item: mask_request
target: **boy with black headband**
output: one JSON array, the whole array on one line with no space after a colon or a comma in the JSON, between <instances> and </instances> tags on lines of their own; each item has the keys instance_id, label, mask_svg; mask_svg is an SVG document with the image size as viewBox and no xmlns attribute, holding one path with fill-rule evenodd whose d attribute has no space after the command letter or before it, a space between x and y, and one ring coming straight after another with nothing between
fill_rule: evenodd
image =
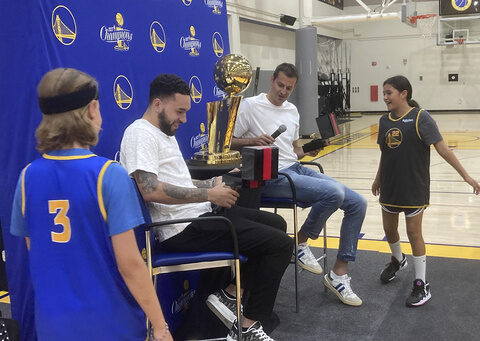
<instances>
[{"instance_id":1,"label":"boy with black headband","mask_svg":"<svg viewBox=\"0 0 480 341\"><path fill-rule=\"evenodd\" d=\"M52 70L43 77L38 87L39 103L44 116L36 132L38 142L37 149L44 155L24 168L20 175L15 194L12 212L11 234L25 238L29 252L31 278L34 290L36 332L39 341L88 340L146 340L145 312L153 326L152 340L172 340L146 267L138 250L132 228L144 222L133 186L125 170L117 163L90 153L89 148L97 143L102 121L98 100L98 84L92 77L78 70L65 68Z\"/></svg>"}]
</instances>

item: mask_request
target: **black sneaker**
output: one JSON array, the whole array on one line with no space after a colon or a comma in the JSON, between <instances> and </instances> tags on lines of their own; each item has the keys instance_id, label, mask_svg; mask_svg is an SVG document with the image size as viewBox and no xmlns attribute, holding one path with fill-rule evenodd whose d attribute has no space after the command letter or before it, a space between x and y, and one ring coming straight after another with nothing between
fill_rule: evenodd
<instances>
[{"instance_id":1,"label":"black sneaker","mask_svg":"<svg viewBox=\"0 0 480 341\"><path fill-rule=\"evenodd\" d=\"M383 283L388 283L392 281L396 276L396 273L404 268L408 265L407 260L405 254L402 253L403 260L400 262L393 256L391 256L391 262L387 264L387 266L382 272L380 278Z\"/></svg>"},{"instance_id":2,"label":"black sneaker","mask_svg":"<svg viewBox=\"0 0 480 341\"><path fill-rule=\"evenodd\" d=\"M265 333L259 321L258 320L247 329L242 331L242 341L275 341ZM234 341L238 340L238 325L237 321L235 321L232 328L227 336L226 341Z\"/></svg>"},{"instance_id":3,"label":"black sneaker","mask_svg":"<svg viewBox=\"0 0 480 341\"><path fill-rule=\"evenodd\" d=\"M421 279L415 279L413 283L413 287L412 291L410 295L407 299L405 304L409 307L415 307L424 305L431 297L430 288L429 289L429 284L428 282L424 283Z\"/></svg>"},{"instance_id":4,"label":"black sneaker","mask_svg":"<svg viewBox=\"0 0 480 341\"><path fill-rule=\"evenodd\" d=\"M227 296L223 289L208 296L206 303L210 309L224 324L228 328L232 328L233 323L236 318L236 299L231 298ZM242 308L243 312L243 306Z\"/></svg>"}]
</instances>

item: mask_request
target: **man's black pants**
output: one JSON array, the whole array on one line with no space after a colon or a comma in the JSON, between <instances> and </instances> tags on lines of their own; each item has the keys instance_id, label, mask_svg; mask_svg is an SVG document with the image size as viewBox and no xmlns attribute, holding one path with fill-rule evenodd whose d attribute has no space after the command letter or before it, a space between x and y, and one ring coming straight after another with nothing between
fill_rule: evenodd
<instances>
[{"instance_id":1,"label":"man's black pants","mask_svg":"<svg viewBox=\"0 0 480 341\"><path fill-rule=\"evenodd\" d=\"M207 213L201 216L221 215L230 219L236 229L240 253L248 258L247 263L242 266L242 279L246 279L242 286L248 291L247 300L244 304L244 316L253 320L262 320L270 318L282 276L291 259L293 247L293 241L286 233L286 222L281 216L268 212L236 206L219 213ZM229 230L208 222L192 222L182 232L164 241L160 245L167 251L176 252L232 251L232 238Z\"/></svg>"}]
</instances>

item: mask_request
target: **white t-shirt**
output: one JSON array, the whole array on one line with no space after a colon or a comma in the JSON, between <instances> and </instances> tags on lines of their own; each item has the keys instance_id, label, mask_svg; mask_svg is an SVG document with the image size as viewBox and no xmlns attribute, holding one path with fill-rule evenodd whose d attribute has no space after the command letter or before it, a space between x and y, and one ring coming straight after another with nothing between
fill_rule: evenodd
<instances>
[{"instance_id":1,"label":"white t-shirt","mask_svg":"<svg viewBox=\"0 0 480 341\"><path fill-rule=\"evenodd\" d=\"M142 119L138 119L128 126L124 133L121 144L121 150L120 159L121 163L127 170L130 175L137 170L141 170L147 172L157 175L159 181L182 187L195 188L192 181L189 171L174 136L169 136L165 134L159 129L146 120ZM148 202L147 205L153 222L175 219L197 217L212 210L210 202L168 205L164 204ZM180 224L163 226L156 231L160 241L163 241L183 231L188 224Z\"/></svg>"},{"instance_id":2,"label":"white t-shirt","mask_svg":"<svg viewBox=\"0 0 480 341\"><path fill-rule=\"evenodd\" d=\"M287 101L280 106L276 106L269 101L264 92L258 96L247 98L242 100L237 117L233 135L238 138L251 138L266 134L270 135L278 129L280 125L284 124L288 128L285 132L279 135L274 143L279 149L279 169L283 169L289 167L293 164L298 161L297 155L294 153L293 142L299 139L299 114L295 105Z\"/></svg>"}]
</instances>

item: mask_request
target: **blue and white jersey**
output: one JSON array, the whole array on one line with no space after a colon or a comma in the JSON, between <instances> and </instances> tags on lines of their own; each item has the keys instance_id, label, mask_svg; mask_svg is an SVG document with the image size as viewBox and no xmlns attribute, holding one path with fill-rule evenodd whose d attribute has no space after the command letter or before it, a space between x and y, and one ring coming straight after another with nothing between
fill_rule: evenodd
<instances>
[{"instance_id":1,"label":"blue and white jersey","mask_svg":"<svg viewBox=\"0 0 480 341\"><path fill-rule=\"evenodd\" d=\"M52 152L33 162L24 169L19 178L12 213L11 234L30 238L30 270L34 289L36 329L39 341L93 340L145 340L146 334L145 315L129 291L118 270L110 237L129 230L143 223L143 219L133 185L126 171L118 164L83 149L72 149Z\"/></svg>"}]
</instances>

